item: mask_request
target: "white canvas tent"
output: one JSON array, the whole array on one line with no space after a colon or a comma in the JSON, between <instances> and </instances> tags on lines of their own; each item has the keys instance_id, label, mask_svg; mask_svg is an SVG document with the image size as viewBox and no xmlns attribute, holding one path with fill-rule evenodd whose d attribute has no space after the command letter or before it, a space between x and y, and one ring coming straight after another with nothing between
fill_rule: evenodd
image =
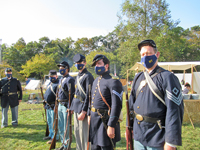
<instances>
[{"instance_id":1,"label":"white canvas tent","mask_svg":"<svg viewBox=\"0 0 200 150\"><path fill-rule=\"evenodd\" d=\"M200 61L193 61L189 62L158 62L158 65L163 68L170 71L177 70L183 70L184 76L184 81L185 79L185 70L190 69L191 69L191 82L188 83L192 83L191 84L192 91L193 93L194 87L197 88L195 92L199 91L199 95L200 93L200 86L199 88L200 82L200 75L198 73L194 73L193 69L194 69L195 66L200 65ZM139 62L136 63L136 64L129 69L127 71L127 82L128 80L128 72L132 70L138 71L137 72L145 69L143 65Z\"/></svg>"},{"instance_id":2,"label":"white canvas tent","mask_svg":"<svg viewBox=\"0 0 200 150\"><path fill-rule=\"evenodd\" d=\"M197 92L197 94L200 94L200 72L194 72L193 75L193 88L194 92ZM177 76L180 82L181 82L184 77L185 84L186 82L190 84L192 83L191 78L192 80L192 74L190 73L185 73L185 75L182 73L176 73L175 75ZM182 85L182 89L184 89L184 85Z\"/></svg>"},{"instance_id":3,"label":"white canvas tent","mask_svg":"<svg viewBox=\"0 0 200 150\"><path fill-rule=\"evenodd\" d=\"M30 90L37 90L35 89L39 88L40 84L40 80L30 80L30 82L26 85L25 89Z\"/></svg>"}]
</instances>

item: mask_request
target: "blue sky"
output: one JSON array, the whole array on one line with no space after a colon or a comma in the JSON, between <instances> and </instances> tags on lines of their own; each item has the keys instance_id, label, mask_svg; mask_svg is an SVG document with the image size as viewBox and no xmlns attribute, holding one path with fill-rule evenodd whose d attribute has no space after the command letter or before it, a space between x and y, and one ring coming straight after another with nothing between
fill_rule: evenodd
<instances>
[{"instance_id":1,"label":"blue sky","mask_svg":"<svg viewBox=\"0 0 200 150\"><path fill-rule=\"evenodd\" d=\"M6 43L9 45L13 43L16 43L19 38L23 37L27 43L31 41L38 41L40 37L46 36L53 40L57 38L63 39L70 36L75 40L78 38L86 37L90 38L96 36L102 35L104 36L113 31L115 27L118 23L117 13L119 13L121 7L120 7L124 0L0 0L0 16L1 20L0 27L0 39L2 39L2 43ZM171 11L171 15L173 20L179 20L182 22L179 25L186 29L187 28L197 25L200 25L200 9L197 7L200 6L200 0L165 0L170 4L169 8Z\"/></svg>"}]
</instances>

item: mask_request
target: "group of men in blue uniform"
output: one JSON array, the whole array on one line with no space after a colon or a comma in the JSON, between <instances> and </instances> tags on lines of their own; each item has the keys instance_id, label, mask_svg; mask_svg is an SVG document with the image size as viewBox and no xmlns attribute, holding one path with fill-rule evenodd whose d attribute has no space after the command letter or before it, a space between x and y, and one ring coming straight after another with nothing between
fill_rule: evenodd
<instances>
[{"instance_id":1,"label":"group of men in blue uniform","mask_svg":"<svg viewBox=\"0 0 200 150\"><path fill-rule=\"evenodd\" d=\"M116 142L121 140L119 118L122 107L123 90L121 82L110 74L109 69L109 65L110 63L107 57L103 55L96 55L93 60L92 66L95 66L95 73L99 76L94 80L93 76L89 73L85 67L86 63L85 57L77 53L74 58L75 65L79 71L79 73L75 81L69 74L69 66L67 62L63 62L58 65L63 78L59 82L58 96L59 106L59 132L62 142L66 124L67 112L67 108L71 109L74 113L74 132L76 139L76 149L81 150L87 149L88 137L90 142L89 149L96 150L110 150L116 148ZM138 44L141 57L141 62L144 66L146 70L136 75L133 81L129 102L130 115L132 119L132 123L130 128L133 128L134 142L134 149L139 150L145 149L152 150L171 150L176 149L177 146L182 144L181 134L181 130L183 115L183 100L181 86L176 76L172 73L158 66L158 59L160 55L153 40L145 40ZM70 83L71 85L71 94L73 100L70 108L69 107L67 94ZM67 145L63 145L60 149L65 149ZM66 133L66 139L70 138L69 137L68 133ZM89 100L91 97L91 103Z\"/></svg>"},{"instance_id":2,"label":"group of men in blue uniform","mask_svg":"<svg viewBox=\"0 0 200 150\"><path fill-rule=\"evenodd\" d=\"M110 62L106 56L100 54L95 56L93 60L92 66L95 66L95 73L99 76L94 80L93 76L86 68L86 57L80 54L76 54L73 59L79 72L78 76L75 79L69 75L70 67L66 61L61 62L58 66L62 78L58 80L57 73L54 69L49 71L50 81L44 96L45 106L47 110L47 120L50 132L49 136L44 138L45 140L49 139L48 143L50 143L54 135L53 126L55 101L58 101L58 135L55 136L57 140L60 138L62 145L58 150L66 150L69 144L69 121L67 121L70 109L74 114L74 132L76 140L76 149L81 150L85 150L88 148L94 150L108 150L115 149L116 143L121 140L119 118L122 107L123 91L121 82L115 77L110 74L109 69ZM141 62L144 66L146 70L136 75L133 81L129 102L130 115L132 119L132 125L128 128L133 128L134 142L134 150L171 150L176 149L177 146L182 144L181 133L181 129L184 109L183 104L183 100L181 86L176 76L172 73L158 66L158 59L160 55L153 40L144 40L137 45L141 56ZM17 126L17 107L22 96L21 86L19 81L10 75L12 70L9 67L6 71L6 77L1 80L0 85L2 92L1 100L2 112L2 123L1 127L5 127L8 125L7 120L7 113L9 105L11 106L12 116L12 122L13 126ZM73 101L69 107L69 99ZM19 90L19 96L16 94ZM90 143L88 147L88 138Z\"/></svg>"},{"instance_id":3,"label":"group of men in blue uniform","mask_svg":"<svg viewBox=\"0 0 200 150\"><path fill-rule=\"evenodd\" d=\"M120 128L118 120L122 106L122 94L123 94L121 82L117 79L111 77L109 70L109 65L110 63L107 57L103 55L96 55L93 60L93 66L95 66L95 73L100 76L94 80L93 76L86 68L86 61L85 56L80 54L76 54L73 58L76 68L80 71L75 79L69 75L70 68L69 64L65 60L58 65L60 74L63 75L61 79L57 80L56 70L50 70L49 74L50 76L50 82L44 95L45 107L47 110L47 120L49 127L49 136L44 138L44 140L50 140L46 143L51 143L55 132L53 132L53 126L54 114L53 110L55 106L55 99L58 103L58 135L56 135L56 140L60 137L62 145L58 150L64 150L68 148L69 144L69 121L67 120L69 111L70 109L74 115L74 133L76 140L76 150L84 150L89 149L96 150L100 149L109 150L115 148L116 142L120 140ZM69 95L70 95L72 101L69 107ZM101 100L105 98L105 101ZM91 142L88 144L89 140Z\"/></svg>"}]
</instances>

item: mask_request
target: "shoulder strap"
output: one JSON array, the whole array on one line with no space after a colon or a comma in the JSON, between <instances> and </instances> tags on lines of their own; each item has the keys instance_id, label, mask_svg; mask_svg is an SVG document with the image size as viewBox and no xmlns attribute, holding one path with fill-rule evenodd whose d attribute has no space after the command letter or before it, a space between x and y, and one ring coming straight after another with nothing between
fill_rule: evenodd
<instances>
[{"instance_id":1,"label":"shoulder strap","mask_svg":"<svg viewBox=\"0 0 200 150\"><path fill-rule=\"evenodd\" d=\"M165 105L166 105L164 99L163 101L164 98L162 94L157 87L149 75L146 71L145 69L144 73L145 77L150 89L155 96Z\"/></svg>"},{"instance_id":2,"label":"shoulder strap","mask_svg":"<svg viewBox=\"0 0 200 150\"><path fill-rule=\"evenodd\" d=\"M53 90L52 84L50 84L50 86L52 93L56 96L55 92Z\"/></svg>"},{"instance_id":3,"label":"shoulder strap","mask_svg":"<svg viewBox=\"0 0 200 150\"><path fill-rule=\"evenodd\" d=\"M86 93L85 92L80 84L80 80L86 75L84 74L79 78L77 75L77 83L78 89L80 93L80 95L84 95L86 98Z\"/></svg>"},{"instance_id":4,"label":"shoulder strap","mask_svg":"<svg viewBox=\"0 0 200 150\"><path fill-rule=\"evenodd\" d=\"M100 79L99 77L97 85L98 87L99 92L102 98L102 99L107 106L108 106L109 110L108 112L110 113L111 108L109 104L108 104L106 100L103 96L100 90L100 85L99 87ZM108 115L110 115L109 113Z\"/></svg>"},{"instance_id":5,"label":"shoulder strap","mask_svg":"<svg viewBox=\"0 0 200 150\"><path fill-rule=\"evenodd\" d=\"M65 78L61 80L61 84L60 85L61 89L64 93L66 97L68 97L68 93L63 89L62 84L62 80L65 81L67 79Z\"/></svg>"},{"instance_id":6,"label":"shoulder strap","mask_svg":"<svg viewBox=\"0 0 200 150\"><path fill-rule=\"evenodd\" d=\"M138 95L139 94L141 89L145 86L147 82L146 79L141 81L139 86L136 92L136 99ZM155 73L151 75L151 78L155 77L156 75L165 70L163 68L159 68ZM139 77L141 74L138 76Z\"/></svg>"},{"instance_id":7,"label":"shoulder strap","mask_svg":"<svg viewBox=\"0 0 200 150\"><path fill-rule=\"evenodd\" d=\"M2 86L1 89L2 89L12 80L10 80Z\"/></svg>"}]
</instances>

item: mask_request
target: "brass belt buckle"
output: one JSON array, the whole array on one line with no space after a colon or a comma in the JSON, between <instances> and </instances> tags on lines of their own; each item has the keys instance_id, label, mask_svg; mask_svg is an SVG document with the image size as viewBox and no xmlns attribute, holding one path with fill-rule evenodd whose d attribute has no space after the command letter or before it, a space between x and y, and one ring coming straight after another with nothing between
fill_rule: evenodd
<instances>
[{"instance_id":1,"label":"brass belt buckle","mask_svg":"<svg viewBox=\"0 0 200 150\"><path fill-rule=\"evenodd\" d=\"M142 115L138 114L137 113L136 117L139 121L143 121L143 119L144 119Z\"/></svg>"},{"instance_id":2,"label":"brass belt buckle","mask_svg":"<svg viewBox=\"0 0 200 150\"><path fill-rule=\"evenodd\" d=\"M96 110L93 106L91 109L92 112L97 112L94 110Z\"/></svg>"},{"instance_id":3,"label":"brass belt buckle","mask_svg":"<svg viewBox=\"0 0 200 150\"><path fill-rule=\"evenodd\" d=\"M74 98L77 98L77 95L74 95Z\"/></svg>"}]
</instances>

